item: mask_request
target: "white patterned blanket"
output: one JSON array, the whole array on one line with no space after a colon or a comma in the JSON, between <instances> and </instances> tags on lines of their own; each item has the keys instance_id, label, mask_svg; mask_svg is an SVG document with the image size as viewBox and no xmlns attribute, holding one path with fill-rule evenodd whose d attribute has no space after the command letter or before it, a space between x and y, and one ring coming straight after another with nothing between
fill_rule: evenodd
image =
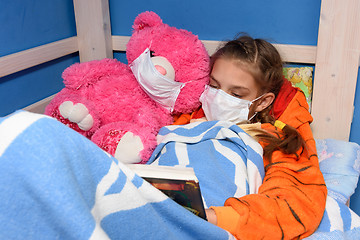
<instances>
[{"instance_id":1,"label":"white patterned blanket","mask_svg":"<svg viewBox=\"0 0 360 240\"><path fill-rule=\"evenodd\" d=\"M57 121L45 116L22 111L18 111L9 117L0 119L0 239L233 239L230 234L194 215L168 198L126 167L100 149L87 139ZM161 129L159 146L153 155L152 164L173 165L189 165L193 167L200 181L203 194L206 205L220 205L230 195L239 196L257 191L263 175L261 156L257 145L238 128L218 121L179 127L172 126ZM329 193L326 211L320 227L309 239L360 239L360 218L342 202L350 196L357 184L359 173L359 146L330 140L317 141L320 165L329 189ZM178 139L189 134L186 141ZM213 154L203 154L210 149ZM347 190L341 184L352 187ZM333 166L337 162L341 167Z\"/></svg>"}]
</instances>

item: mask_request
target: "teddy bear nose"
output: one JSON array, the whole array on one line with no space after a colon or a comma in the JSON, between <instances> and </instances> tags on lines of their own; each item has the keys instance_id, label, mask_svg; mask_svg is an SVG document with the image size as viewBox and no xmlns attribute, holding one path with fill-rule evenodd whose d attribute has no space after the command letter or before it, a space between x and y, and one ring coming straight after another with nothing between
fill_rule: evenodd
<instances>
[{"instance_id":1,"label":"teddy bear nose","mask_svg":"<svg viewBox=\"0 0 360 240\"><path fill-rule=\"evenodd\" d=\"M171 64L165 57L159 56L155 56L150 58L153 65L157 71L168 79L173 80L175 80L175 72L174 68Z\"/></svg>"},{"instance_id":2,"label":"teddy bear nose","mask_svg":"<svg viewBox=\"0 0 360 240\"><path fill-rule=\"evenodd\" d=\"M167 73L166 69L163 67L159 65L155 65L155 67L159 73L165 76Z\"/></svg>"}]
</instances>

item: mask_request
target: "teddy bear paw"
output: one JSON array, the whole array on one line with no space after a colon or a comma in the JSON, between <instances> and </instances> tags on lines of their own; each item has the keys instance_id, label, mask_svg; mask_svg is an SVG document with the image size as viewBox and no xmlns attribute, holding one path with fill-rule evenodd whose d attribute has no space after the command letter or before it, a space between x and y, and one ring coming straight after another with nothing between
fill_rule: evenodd
<instances>
[{"instance_id":1,"label":"teddy bear paw","mask_svg":"<svg viewBox=\"0 0 360 240\"><path fill-rule=\"evenodd\" d=\"M88 131L93 126L94 122L93 117L90 115L88 110L84 104L80 103L73 104L73 102L69 101L64 101L59 107L59 111L63 118L67 119L72 122L77 124L80 129L84 131Z\"/></svg>"},{"instance_id":2,"label":"teddy bear paw","mask_svg":"<svg viewBox=\"0 0 360 240\"><path fill-rule=\"evenodd\" d=\"M141 160L140 156L140 152L144 149L144 146L139 136L134 135L132 132L126 132L120 140L118 144L115 152L114 157L120 161L127 164L139 163Z\"/></svg>"}]
</instances>

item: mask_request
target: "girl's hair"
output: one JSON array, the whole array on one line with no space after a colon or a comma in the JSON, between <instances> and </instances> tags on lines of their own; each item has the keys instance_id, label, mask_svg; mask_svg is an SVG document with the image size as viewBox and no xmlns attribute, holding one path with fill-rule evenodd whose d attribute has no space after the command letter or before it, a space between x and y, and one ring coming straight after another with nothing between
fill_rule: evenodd
<instances>
[{"instance_id":1,"label":"girl's hair","mask_svg":"<svg viewBox=\"0 0 360 240\"><path fill-rule=\"evenodd\" d=\"M233 40L227 42L214 53L210 58L211 70L216 60L220 58L235 60L243 70L248 71L254 78L260 89L258 96L268 92L273 92L276 98L284 81L283 72L283 62L280 55L274 46L265 40L261 39L255 39L247 35L243 34ZM303 139L296 129L288 125L286 125L281 132L270 133L265 131L256 130L255 138L262 141L267 144L264 148L264 157L271 159L272 154L275 150L279 150L285 153L290 154L296 153L301 148L306 146ZM253 122L269 123L274 124L275 120L270 111L273 104L267 107L267 108L256 114L252 121Z\"/></svg>"}]
</instances>

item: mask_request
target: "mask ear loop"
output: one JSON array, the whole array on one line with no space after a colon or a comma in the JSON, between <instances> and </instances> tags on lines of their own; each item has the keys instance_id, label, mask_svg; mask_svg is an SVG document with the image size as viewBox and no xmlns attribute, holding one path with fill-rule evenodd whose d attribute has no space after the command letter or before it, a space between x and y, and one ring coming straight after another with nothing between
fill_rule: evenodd
<instances>
[{"instance_id":1,"label":"mask ear loop","mask_svg":"<svg viewBox=\"0 0 360 240\"><path fill-rule=\"evenodd\" d=\"M250 105L254 102L258 100L264 96L265 94L265 93L260 96L251 101Z\"/></svg>"},{"instance_id":2,"label":"mask ear loop","mask_svg":"<svg viewBox=\"0 0 360 240\"><path fill-rule=\"evenodd\" d=\"M154 40L151 40L148 48L150 52L151 48L152 42Z\"/></svg>"},{"instance_id":3,"label":"mask ear loop","mask_svg":"<svg viewBox=\"0 0 360 240\"><path fill-rule=\"evenodd\" d=\"M262 95L251 101L248 107L249 109L251 105L256 101L263 97L265 94ZM256 116L258 112L256 112L247 120L250 121Z\"/></svg>"},{"instance_id":4,"label":"mask ear loop","mask_svg":"<svg viewBox=\"0 0 360 240\"><path fill-rule=\"evenodd\" d=\"M250 121L256 116L258 112L256 112L247 120Z\"/></svg>"}]
</instances>

